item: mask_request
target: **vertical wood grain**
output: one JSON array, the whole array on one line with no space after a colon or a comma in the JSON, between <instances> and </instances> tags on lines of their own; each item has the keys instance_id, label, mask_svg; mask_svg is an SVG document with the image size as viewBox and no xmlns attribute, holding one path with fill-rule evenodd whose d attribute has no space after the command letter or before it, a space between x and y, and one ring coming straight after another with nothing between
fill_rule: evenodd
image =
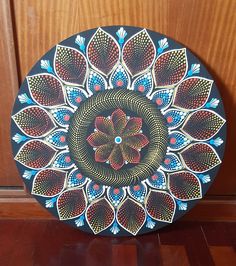
<instances>
[{"instance_id":1,"label":"vertical wood grain","mask_svg":"<svg viewBox=\"0 0 236 266\"><path fill-rule=\"evenodd\" d=\"M228 123L228 131L226 152L224 161L219 174L208 194L231 195L236 193L236 183L234 163L236 151L236 121L235 117L236 109L236 79L234 63L236 59L235 31L236 25L236 0L183 0L179 1L173 0L80 0L40 0L13 0L13 9L15 16L15 22L21 82L36 61L55 44L75 33L99 26L112 25L130 25L144 27L165 34L186 46L203 61L215 79L222 96L226 111Z\"/></svg>"},{"instance_id":2,"label":"vertical wood grain","mask_svg":"<svg viewBox=\"0 0 236 266\"><path fill-rule=\"evenodd\" d=\"M13 158L11 150L10 137L10 121L11 111L18 88L18 81L16 65L15 52L15 48L14 44L13 35L11 15L10 4L8 0L0 0L0 30L1 34L0 43L0 152L0 186L22 186L22 182L18 176L18 174Z\"/></svg>"}]
</instances>

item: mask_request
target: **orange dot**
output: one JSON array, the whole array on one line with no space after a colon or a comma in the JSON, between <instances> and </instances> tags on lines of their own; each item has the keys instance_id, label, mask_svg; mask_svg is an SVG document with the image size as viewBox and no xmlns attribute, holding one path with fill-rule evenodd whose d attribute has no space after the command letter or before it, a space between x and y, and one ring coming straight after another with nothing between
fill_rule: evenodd
<instances>
[{"instance_id":1,"label":"orange dot","mask_svg":"<svg viewBox=\"0 0 236 266\"><path fill-rule=\"evenodd\" d=\"M94 86L94 90L97 91L98 91L102 88L101 87L99 84L95 84Z\"/></svg>"},{"instance_id":2,"label":"orange dot","mask_svg":"<svg viewBox=\"0 0 236 266\"><path fill-rule=\"evenodd\" d=\"M82 174L80 173L79 172L76 176L76 178L81 179L82 179Z\"/></svg>"},{"instance_id":3,"label":"orange dot","mask_svg":"<svg viewBox=\"0 0 236 266\"><path fill-rule=\"evenodd\" d=\"M153 179L151 180L157 180L158 178L158 176L157 175L153 175L151 178Z\"/></svg>"},{"instance_id":4,"label":"orange dot","mask_svg":"<svg viewBox=\"0 0 236 266\"><path fill-rule=\"evenodd\" d=\"M156 100L156 104L159 105L160 105L164 102L163 101L161 98L157 98Z\"/></svg>"},{"instance_id":5,"label":"orange dot","mask_svg":"<svg viewBox=\"0 0 236 266\"><path fill-rule=\"evenodd\" d=\"M117 188L116 187L113 191L114 195L115 193L116 195L120 193L120 190Z\"/></svg>"},{"instance_id":6,"label":"orange dot","mask_svg":"<svg viewBox=\"0 0 236 266\"><path fill-rule=\"evenodd\" d=\"M173 121L173 117L172 116L168 116L167 119L167 120L168 123L172 123Z\"/></svg>"},{"instance_id":7,"label":"orange dot","mask_svg":"<svg viewBox=\"0 0 236 266\"><path fill-rule=\"evenodd\" d=\"M67 163L71 162L71 159L68 155L67 157L66 155L65 160Z\"/></svg>"},{"instance_id":8,"label":"orange dot","mask_svg":"<svg viewBox=\"0 0 236 266\"><path fill-rule=\"evenodd\" d=\"M61 136L60 138L60 142L65 142L65 136Z\"/></svg>"},{"instance_id":9,"label":"orange dot","mask_svg":"<svg viewBox=\"0 0 236 266\"><path fill-rule=\"evenodd\" d=\"M123 85L123 81L122 80L118 80L116 83L117 86L120 87Z\"/></svg>"},{"instance_id":10,"label":"orange dot","mask_svg":"<svg viewBox=\"0 0 236 266\"><path fill-rule=\"evenodd\" d=\"M170 141L171 144L175 144L176 142L176 138L171 138Z\"/></svg>"},{"instance_id":11,"label":"orange dot","mask_svg":"<svg viewBox=\"0 0 236 266\"><path fill-rule=\"evenodd\" d=\"M70 117L67 113L64 117L64 121L69 121Z\"/></svg>"},{"instance_id":12,"label":"orange dot","mask_svg":"<svg viewBox=\"0 0 236 266\"><path fill-rule=\"evenodd\" d=\"M80 103L82 101L81 97L77 97L76 100L77 103Z\"/></svg>"},{"instance_id":13,"label":"orange dot","mask_svg":"<svg viewBox=\"0 0 236 266\"><path fill-rule=\"evenodd\" d=\"M94 184L93 187L94 190L98 190L99 189L99 185L98 184Z\"/></svg>"},{"instance_id":14,"label":"orange dot","mask_svg":"<svg viewBox=\"0 0 236 266\"><path fill-rule=\"evenodd\" d=\"M143 92L144 92L145 88L143 85L141 85L138 87L138 91Z\"/></svg>"},{"instance_id":15,"label":"orange dot","mask_svg":"<svg viewBox=\"0 0 236 266\"><path fill-rule=\"evenodd\" d=\"M136 185L133 187L134 191L139 191L140 190L140 186L138 185Z\"/></svg>"},{"instance_id":16,"label":"orange dot","mask_svg":"<svg viewBox=\"0 0 236 266\"><path fill-rule=\"evenodd\" d=\"M164 162L167 166L170 162L170 159L168 158L164 160Z\"/></svg>"}]
</instances>

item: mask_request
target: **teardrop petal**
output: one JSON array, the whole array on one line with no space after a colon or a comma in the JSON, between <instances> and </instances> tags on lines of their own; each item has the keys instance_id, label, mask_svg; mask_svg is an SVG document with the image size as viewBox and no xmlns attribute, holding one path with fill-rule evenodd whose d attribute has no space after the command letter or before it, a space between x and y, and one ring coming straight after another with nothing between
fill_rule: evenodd
<instances>
[{"instance_id":1,"label":"teardrop petal","mask_svg":"<svg viewBox=\"0 0 236 266\"><path fill-rule=\"evenodd\" d=\"M34 179L32 189L32 194L47 197L52 197L57 195L63 190L67 173L64 171L57 170L51 169L43 169L37 173Z\"/></svg>"},{"instance_id":2,"label":"teardrop petal","mask_svg":"<svg viewBox=\"0 0 236 266\"><path fill-rule=\"evenodd\" d=\"M79 187L85 184L87 180L87 178L79 171L80 170L76 168L76 169L73 170L69 173L67 181L67 187L70 188L75 187Z\"/></svg>"},{"instance_id":3,"label":"teardrop petal","mask_svg":"<svg viewBox=\"0 0 236 266\"><path fill-rule=\"evenodd\" d=\"M86 193L89 200L89 201L93 201L93 200L98 198L102 196L103 195L105 191L105 187L104 186L93 181L92 181L88 182L88 183L86 187Z\"/></svg>"},{"instance_id":4,"label":"teardrop petal","mask_svg":"<svg viewBox=\"0 0 236 266\"><path fill-rule=\"evenodd\" d=\"M53 109L49 112L51 112L54 118L57 123L58 124L63 127L68 127L70 123L70 120L73 115L74 110L68 107L60 107L58 108Z\"/></svg>"},{"instance_id":5,"label":"teardrop petal","mask_svg":"<svg viewBox=\"0 0 236 266\"><path fill-rule=\"evenodd\" d=\"M172 153L167 153L162 164L161 165L162 168L166 171L174 171L182 169L182 164L180 160L176 154Z\"/></svg>"},{"instance_id":6,"label":"teardrop petal","mask_svg":"<svg viewBox=\"0 0 236 266\"><path fill-rule=\"evenodd\" d=\"M87 93L81 88L71 87L67 87L66 89L66 93L67 99L69 103L71 106L76 108L80 106L82 102L86 100L88 97Z\"/></svg>"},{"instance_id":7,"label":"teardrop petal","mask_svg":"<svg viewBox=\"0 0 236 266\"><path fill-rule=\"evenodd\" d=\"M57 75L65 84L70 85L82 85L84 84L88 68L87 61L84 55L76 49L69 47L58 45L57 46L54 59L54 67Z\"/></svg>"},{"instance_id":8,"label":"teardrop petal","mask_svg":"<svg viewBox=\"0 0 236 266\"><path fill-rule=\"evenodd\" d=\"M155 61L153 70L155 83L157 87L169 87L169 86L173 87L177 84L183 79L186 74L187 70L187 62L186 49L184 48L182 49L176 49L168 51L160 55Z\"/></svg>"},{"instance_id":9,"label":"teardrop petal","mask_svg":"<svg viewBox=\"0 0 236 266\"><path fill-rule=\"evenodd\" d=\"M150 190L150 191L147 197L146 205L146 209L149 216L158 221L170 223L172 223L175 213L176 208L176 204L175 201L171 195L166 192L162 191L160 191Z\"/></svg>"},{"instance_id":10,"label":"teardrop petal","mask_svg":"<svg viewBox=\"0 0 236 266\"><path fill-rule=\"evenodd\" d=\"M86 198L83 189L79 188L68 190L67 190L60 195L57 201L57 209L59 216L60 220L66 220L74 218L80 216L85 211L87 204Z\"/></svg>"},{"instance_id":11,"label":"teardrop petal","mask_svg":"<svg viewBox=\"0 0 236 266\"><path fill-rule=\"evenodd\" d=\"M117 213L117 221L122 228L123 228L130 233L134 235L136 235L142 227L144 225L146 218L146 214L145 210L142 205L130 198L126 198L121 204L118 208Z\"/></svg>"},{"instance_id":12,"label":"teardrop petal","mask_svg":"<svg viewBox=\"0 0 236 266\"><path fill-rule=\"evenodd\" d=\"M142 73L153 64L156 54L156 49L154 44L152 40L146 30L146 29L140 31L131 37L124 45L122 53L122 57L124 65L125 65L132 76L135 76L141 73Z\"/></svg>"},{"instance_id":13,"label":"teardrop petal","mask_svg":"<svg viewBox=\"0 0 236 266\"><path fill-rule=\"evenodd\" d=\"M34 101L43 106L46 107L50 108L55 106L62 105L66 102L65 101L62 83L54 76L50 74L36 74L38 75L28 76L27 79L28 84L29 88L29 91Z\"/></svg>"},{"instance_id":14,"label":"teardrop petal","mask_svg":"<svg viewBox=\"0 0 236 266\"><path fill-rule=\"evenodd\" d=\"M218 133L222 126L224 125L225 121L222 117L213 111L204 109L203 109L196 111L189 116L186 120L181 130L187 134L192 138L196 140L207 140L211 138Z\"/></svg>"},{"instance_id":15,"label":"teardrop petal","mask_svg":"<svg viewBox=\"0 0 236 266\"><path fill-rule=\"evenodd\" d=\"M119 187L115 188L117 187L108 187L107 194L107 196L109 200L113 205L113 206L117 207L120 203L125 197L126 196L126 192L124 188Z\"/></svg>"},{"instance_id":16,"label":"teardrop petal","mask_svg":"<svg viewBox=\"0 0 236 266\"><path fill-rule=\"evenodd\" d=\"M67 145L67 131L63 129L57 129L48 135L45 139L45 141L46 141L53 146L59 149L62 149L66 147Z\"/></svg>"},{"instance_id":17,"label":"teardrop petal","mask_svg":"<svg viewBox=\"0 0 236 266\"><path fill-rule=\"evenodd\" d=\"M148 72L137 78L133 81L132 88L133 90L141 93L145 95L149 95L152 91L153 87L153 80L151 72Z\"/></svg>"},{"instance_id":18,"label":"teardrop petal","mask_svg":"<svg viewBox=\"0 0 236 266\"><path fill-rule=\"evenodd\" d=\"M162 89L153 93L151 97L152 103L153 101L156 105L158 109L165 109L171 104L173 93L173 89Z\"/></svg>"},{"instance_id":19,"label":"teardrop petal","mask_svg":"<svg viewBox=\"0 0 236 266\"><path fill-rule=\"evenodd\" d=\"M36 138L38 137L42 137L46 135L53 130L56 126L51 117L43 108L36 106L32 106L21 109L18 113L17 113L12 116L12 118L21 131L25 133L28 136Z\"/></svg>"},{"instance_id":20,"label":"teardrop petal","mask_svg":"<svg viewBox=\"0 0 236 266\"><path fill-rule=\"evenodd\" d=\"M178 172L172 173L168 175L169 183L169 188L172 195L176 198L180 200L191 200L198 199L202 198L201 184L197 176L190 172L186 171L180 171L182 172Z\"/></svg>"},{"instance_id":21,"label":"teardrop petal","mask_svg":"<svg viewBox=\"0 0 236 266\"><path fill-rule=\"evenodd\" d=\"M118 66L113 72L110 77L110 87L118 89L126 89L130 87L130 78L124 67L120 64Z\"/></svg>"},{"instance_id":22,"label":"teardrop petal","mask_svg":"<svg viewBox=\"0 0 236 266\"><path fill-rule=\"evenodd\" d=\"M146 181L148 185L156 189L166 189L166 178L164 172L160 170L159 170L157 171L153 174L154 175L148 177Z\"/></svg>"},{"instance_id":23,"label":"teardrop petal","mask_svg":"<svg viewBox=\"0 0 236 266\"><path fill-rule=\"evenodd\" d=\"M189 144L190 144L191 141L182 133L177 131L172 131L169 135L169 145L168 145L171 150L178 150L183 148Z\"/></svg>"},{"instance_id":24,"label":"teardrop petal","mask_svg":"<svg viewBox=\"0 0 236 266\"><path fill-rule=\"evenodd\" d=\"M20 149L15 157L15 160L28 167L34 169L39 169L45 167L50 164L50 163L54 157L57 151L53 148L42 141L40 140L31 140L27 142L20 148Z\"/></svg>"},{"instance_id":25,"label":"teardrop petal","mask_svg":"<svg viewBox=\"0 0 236 266\"><path fill-rule=\"evenodd\" d=\"M181 156L187 168L195 172L204 172L209 170L215 167L221 163L221 161L218 155L214 149L209 145L205 143L196 143L191 145L190 145L182 151L180 152L180 156Z\"/></svg>"},{"instance_id":26,"label":"teardrop petal","mask_svg":"<svg viewBox=\"0 0 236 266\"><path fill-rule=\"evenodd\" d=\"M73 167L74 165L74 163L70 156L70 155L69 151L63 151L59 153L58 153L52 165L54 167L58 169L69 169Z\"/></svg>"},{"instance_id":27,"label":"teardrop petal","mask_svg":"<svg viewBox=\"0 0 236 266\"><path fill-rule=\"evenodd\" d=\"M92 70L91 70L88 77L87 82L87 89L90 94L92 94L100 92L105 90L106 88L107 90L107 82L104 78L103 76Z\"/></svg>"},{"instance_id":28,"label":"teardrop petal","mask_svg":"<svg viewBox=\"0 0 236 266\"><path fill-rule=\"evenodd\" d=\"M128 191L129 195L137 201L142 203L143 202L145 198L147 193L147 189L146 185L145 185L142 183L137 183L137 184L129 186L128 189Z\"/></svg>"},{"instance_id":29,"label":"teardrop petal","mask_svg":"<svg viewBox=\"0 0 236 266\"><path fill-rule=\"evenodd\" d=\"M207 102L211 89L213 82L212 80L207 79L199 77L193 77L185 80L180 83L177 88L175 92L174 100L173 105L188 110L192 110L200 108Z\"/></svg>"},{"instance_id":30,"label":"teardrop petal","mask_svg":"<svg viewBox=\"0 0 236 266\"><path fill-rule=\"evenodd\" d=\"M113 222L115 218L114 208L112 206L106 198L102 198L91 203L86 212L86 217L88 224L93 232L95 233L93 234L97 234L107 229Z\"/></svg>"},{"instance_id":31,"label":"teardrop petal","mask_svg":"<svg viewBox=\"0 0 236 266\"><path fill-rule=\"evenodd\" d=\"M167 127L171 129L174 129L178 127L182 124L185 119L187 115L188 114L180 110L174 109L168 109L168 111L166 111L164 115L166 119L167 123Z\"/></svg>"},{"instance_id":32,"label":"teardrop petal","mask_svg":"<svg viewBox=\"0 0 236 266\"><path fill-rule=\"evenodd\" d=\"M108 76L118 62L120 55L120 51L119 46L116 40L109 34L99 27L92 37L87 47L87 56L90 63L93 67L95 69Z\"/></svg>"}]
</instances>

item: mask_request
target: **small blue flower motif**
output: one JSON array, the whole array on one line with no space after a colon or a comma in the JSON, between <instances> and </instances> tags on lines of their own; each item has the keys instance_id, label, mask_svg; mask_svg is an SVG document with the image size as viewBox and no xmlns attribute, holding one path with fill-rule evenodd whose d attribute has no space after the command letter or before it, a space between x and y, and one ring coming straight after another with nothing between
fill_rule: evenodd
<instances>
[{"instance_id":1,"label":"small blue flower motif","mask_svg":"<svg viewBox=\"0 0 236 266\"><path fill-rule=\"evenodd\" d=\"M75 42L78 46L79 45L80 50L84 53L85 53L85 38L79 35L77 35Z\"/></svg>"},{"instance_id":2,"label":"small blue flower motif","mask_svg":"<svg viewBox=\"0 0 236 266\"><path fill-rule=\"evenodd\" d=\"M18 144L27 140L28 138L29 140L29 138L18 133L16 133L13 137L12 139Z\"/></svg>"},{"instance_id":3,"label":"small blue flower motif","mask_svg":"<svg viewBox=\"0 0 236 266\"><path fill-rule=\"evenodd\" d=\"M198 177L202 182L204 184L209 183L211 180L210 175L206 174L208 175L200 174L199 173Z\"/></svg>"},{"instance_id":4,"label":"small blue flower motif","mask_svg":"<svg viewBox=\"0 0 236 266\"><path fill-rule=\"evenodd\" d=\"M189 76L189 77L193 75L193 74L197 74L200 73L200 64L192 64L191 67L192 68L188 71L187 76Z\"/></svg>"},{"instance_id":5,"label":"small blue flower motif","mask_svg":"<svg viewBox=\"0 0 236 266\"><path fill-rule=\"evenodd\" d=\"M117 37L118 35L119 40L118 41L121 47L123 46L124 40L127 35L127 32L125 31L123 27L121 27L116 33Z\"/></svg>"},{"instance_id":6,"label":"small blue flower motif","mask_svg":"<svg viewBox=\"0 0 236 266\"><path fill-rule=\"evenodd\" d=\"M50 64L50 61L48 60L41 60L41 65L40 63L41 69L43 69L47 70L47 72L54 74L54 72Z\"/></svg>"},{"instance_id":7,"label":"small blue flower motif","mask_svg":"<svg viewBox=\"0 0 236 266\"><path fill-rule=\"evenodd\" d=\"M84 225L84 223L85 217L83 213L79 218L75 220L75 223L77 227L80 227Z\"/></svg>"},{"instance_id":8,"label":"small blue flower motif","mask_svg":"<svg viewBox=\"0 0 236 266\"><path fill-rule=\"evenodd\" d=\"M57 201L57 197L54 197L49 200L46 200L45 203L45 207L48 208L53 208L56 201Z\"/></svg>"},{"instance_id":9,"label":"small blue flower motif","mask_svg":"<svg viewBox=\"0 0 236 266\"><path fill-rule=\"evenodd\" d=\"M223 140L219 137L215 139L211 139L209 142L210 144L216 146L214 147L219 147L221 144L222 146Z\"/></svg>"},{"instance_id":10,"label":"small blue flower motif","mask_svg":"<svg viewBox=\"0 0 236 266\"><path fill-rule=\"evenodd\" d=\"M156 223L152 220L150 216L147 216L146 225L147 228L152 229L155 227Z\"/></svg>"},{"instance_id":11,"label":"small blue flower motif","mask_svg":"<svg viewBox=\"0 0 236 266\"><path fill-rule=\"evenodd\" d=\"M116 221L113 223L113 225L110 230L115 236L118 232L119 233L120 230Z\"/></svg>"},{"instance_id":12,"label":"small blue flower motif","mask_svg":"<svg viewBox=\"0 0 236 266\"><path fill-rule=\"evenodd\" d=\"M27 103L28 104L33 104L34 102L30 99L26 93L25 93L18 95L18 98L21 104Z\"/></svg>"},{"instance_id":13,"label":"small blue flower motif","mask_svg":"<svg viewBox=\"0 0 236 266\"><path fill-rule=\"evenodd\" d=\"M183 202L179 200L177 200L178 209L182 211L186 211L187 209L187 203L185 202Z\"/></svg>"},{"instance_id":14,"label":"small blue flower motif","mask_svg":"<svg viewBox=\"0 0 236 266\"><path fill-rule=\"evenodd\" d=\"M23 178L28 180L32 179L30 178L38 172L34 170L33 170L25 170L23 174Z\"/></svg>"},{"instance_id":15,"label":"small blue flower motif","mask_svg":"<svg viewBox=\"0 0 236 266\"><path fill-rule=\"evenodd\" d=\"M169 46L167 39L168 38L164 38L158 41L159 48L158 49L158 55L160 55L163 51L164 50L168 48Z\"/></svg>"},{"instance_id":16,"label":"small blue flower motif","mask_svg":"<svg viewBox=\"0 0 236 266\"><path fill-rule=\"evenodd\" d=\"M204 106L207 108L213 108L213 109L217 108L218 104L219 104L220 100L216 98L212 98L210 102L209 102Z\"/></svg>"}]
</instances>

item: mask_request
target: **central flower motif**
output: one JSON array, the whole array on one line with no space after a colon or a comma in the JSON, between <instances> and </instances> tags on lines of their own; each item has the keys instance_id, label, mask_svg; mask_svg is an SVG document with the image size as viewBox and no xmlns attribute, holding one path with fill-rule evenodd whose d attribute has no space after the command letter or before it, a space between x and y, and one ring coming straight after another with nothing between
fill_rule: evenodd
<instances>
[{"instance_id":1,"label":"central flower motif","mask_svg":"<svg viewBox=\"0 0 236 266\"><path fill-rule=\"evenodd\" d=\"M89 135L87 139L88 143L95 149L95 161L100 162L106 162L110 164L113 169L118 170L126 163L139 163L141 158L140 154L140 150L148 144L149 142L148 138L142 133L142 119L138 117L129 117L120 109L116 109L111 115L110 117L104 117L100 116L95 118L95 132Z\"/></svg>"}]
</instances>

